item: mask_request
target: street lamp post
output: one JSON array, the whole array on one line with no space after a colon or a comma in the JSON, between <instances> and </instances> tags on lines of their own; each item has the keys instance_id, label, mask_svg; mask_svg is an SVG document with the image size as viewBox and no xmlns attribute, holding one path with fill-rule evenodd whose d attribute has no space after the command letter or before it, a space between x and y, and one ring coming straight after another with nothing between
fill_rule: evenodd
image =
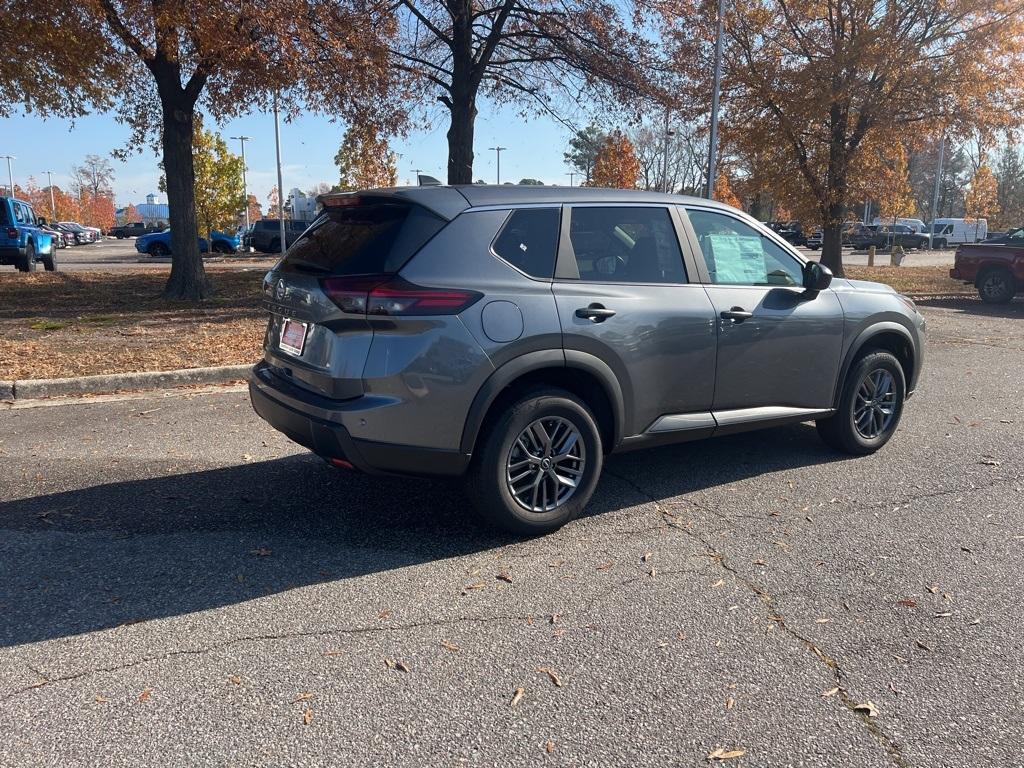
<instances>
[{"instance_id":1,"label":"street lamp post","mask_svg":"<svg viewBox=\"0 0 1024 768\"><path fill-rule=\"evenodd\" d=\"M933 237L935 229L935 221L937 218L937 212L942 178L946 135L944 130L940 141L936 174L931 213L932 215L932 221L929 230L929 250L933 245Z\"/></svg>"},{"instance_id":2,"label":"street lamp post","mask_svg":"<svg viewBox=\"0 0 1024 768\"><path fill-rule=\"evenodd\" d=\"M241 156L243 164L242 169L244 207L244 213L245 231L248 232L250 225L249 206L248 202L247 183L247 170L245 156L245 142L253 137L243 136L231 137L234 140L239 140L241 144Z\"/></svg>"},{"instance_id":3,"label":"street lamp post","mask_svg":"<svg viewBox=\"0 0 1024 768\"><path fill-rule=\"evenodd\" d=\"M283 186L279 114L278 103L278 91L275 90L273 100L273 110L275 125L276 160L277 166L279 221L280 253L283 257L286 249L286 237L283 204Z\"/></svg>"},{"instance_id":4,"label":"street lamp post","mask_svg":"<svg viewBox=\"0 0 1024 768\"><path fill-rule=\"evenodd\" d=\"M48 170L44 172L47 174L49 193L51 204L51 213L53 221L56 221L57 217L55 203L55 199L52 181L52 171Z\"/></svg>"},{"instance_id":5,"label":"street lamp post","mask_svg":"<svg viewBox=\"0 0 1024 768\"><path fill-rule=\"evenodd\" d=\"M415 181L415 185L418 186L419 184L419 176L423 171L425 169L416 168L410 169L414 174Z\"/></svg>"},{"instance_id":6,"label":"street lamp post","mask_svg":"<svg viewBox=\"0 0 1024 768\"><path fill-rule=\"evenodd\" d=\"M707 198L712 199L716 177L718 119L721 84L724 37L724 24L725 0L718 0L718 22L715 53L715 64L710 131L707 188Z\"/></svg>"},{"instance_id":7,"label":"street lamp post","mask_svg":"<svg viewBox=\"0 0 1024 768\"><path fill-rule=\"evenodd\" d=\"M18 158L14 156L9 155L0 156L1 159L6 159L7 163L9 178L9 193L11 197L14 197L14 188L12 168L12 161Z\"/></svg>"},{"instance_id":8,"label":"street lamp post","mask_svg":"<svg viewBox=\"0 0 1024 768\"><path fill-rule=\"evenodd\" d=\"M571 171L566 174L570 176L570 187L574 187L574 177L577 175L582 175L578 172L574 171Z\"/></svg>"},{"instance_id":9,"label":"street lamp post","mask_svg":"<svg viewBox=\"0 0 1024 768\"><path fill-rule=\"evenodd\" d=\"M496 172L497 184L500 185L500 158L501 152L507 150L507 147L499 146L487 148L491 151L495 151L497 156L497 165Z\"/></svg>"}]
</instances>

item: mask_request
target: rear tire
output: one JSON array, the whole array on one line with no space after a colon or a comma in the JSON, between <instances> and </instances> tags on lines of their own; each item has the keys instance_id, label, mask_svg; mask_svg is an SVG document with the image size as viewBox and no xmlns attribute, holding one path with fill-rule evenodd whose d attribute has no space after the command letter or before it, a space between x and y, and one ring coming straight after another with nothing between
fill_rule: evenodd
<instances>
[{"instance_id":1,"label":"rear tire","mask_svg":"<svg viewBox=\"0 0 1024 768\"><path fill-rule=\"evenodd\" d=\"M33 243L29 242L26 246L25 253L21 258L18 267L19 270L25 272L32 272L36 271L36 266L35 251Z\"/></svg>"},{"instance_id":2,"label":"rear tire","mask_svg":"<svg viewBox=\"0 0 1024 768\"><path fill-rule=\"evenodd\" d=\"M554 388L540 388L525 393L488 424L479 439L466 480L466 491L477 512L489 523L519 535L536 536L556 530L579 515L590 499L599 479L603 461L603 448L599 429L589 408L569 392Z\"/></svg>"},{"instance_id":3,"label":"rear tire","mask_svg":"<svg viewBox=\"0 0 1024 768\"><path fill-rule=\"evenodd\" d=\"M45 270L46 271L52 272L56 270L56 258L55 254L51 253L51 254L44 256L41 260Z\"/></svg>"},{"instance_id":4,"label":"rear tire","mask_svg":"<svg viewBox=\"0 0 1024 768\"><path fill-rule=\"evenodd\" d=\"M817 430L823 441L834 449L854 455L865 455L873 453L885 445L896 431L901 417L906 393L906 381L902 367L896 357L888 352L878 350L869 352L854 363L845 380L838 409L832 417L816 420Z\"/></svg>"},{"instance_id":5,"label":"rear tire","mask_svg":"<svg viewBox=\"0 0 1024 768\"><path fill-rule=\"evenodd\" d=\"M979 275L977 282L979 296L983 302L993 304L1005 304L1012 300L1017 291L1016 281L1008 269L1001 268L992 268Z\"/></svg>"},{"instance_id":6,"label":"rear tire","mask_svg":"<svg viewBox=\"0 0 1024 768\"><path fill-rule=\"evenodd\" d=\"M147 251L151 257L158 258L165 257L170 255L170 251L163 243L155 242L148 247Z\"/></svg>"}]
</instances>

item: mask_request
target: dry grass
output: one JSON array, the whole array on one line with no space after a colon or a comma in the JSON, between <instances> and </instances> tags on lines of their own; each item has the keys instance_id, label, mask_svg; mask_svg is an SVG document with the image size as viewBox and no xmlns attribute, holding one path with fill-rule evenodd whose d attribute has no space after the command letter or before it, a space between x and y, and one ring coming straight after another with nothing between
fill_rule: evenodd
<instances>
[{"instance_id":1,"label":"dry grass","mask_svg":"<svg viewBox=\"0 0 1024 768\"><path fill-rule=\"evenodd\" d=\"M159 295L168 274L150 272L0 273L0 380L63 377L132 371L163 370L255 362L260 356L266 314L260 304L260 284L264 271L210 271L217 292L213 299L200 305L166 301Z\"/></svg>"},{"instance_id":2,"label":"dry grass","mask_svg":"<svg viewBox=\"0 0 1024 768\"><path fill-rule=\"evenodd\" d=\"M249 363L259 360L266 315L262 307L260 289L263 271L211 270L210 274L218 291L213 299L200 305L167 301L159 297L167 274L163 272L0 273L0 380L65 377L131 371L160 370ZM886 282L901 292L917 297L954 297L975 295L973 287L951 280L945 267L846 267L848 277Z\"/></svg>"},{"instance_id":3,"label":"dry grass","mask_svg":"<svg viewBox=\"0 0 1024 768\"><path fill-rule=\"evenodd\" d=\"M976 289L971 285L949 278L949 267L931 266L907 267L883 267L845 266L845 273L848 278L881 282L889 285L899 292L914 297L939 297L972 296L976 295Z\"/></svg>"}]
</instances>

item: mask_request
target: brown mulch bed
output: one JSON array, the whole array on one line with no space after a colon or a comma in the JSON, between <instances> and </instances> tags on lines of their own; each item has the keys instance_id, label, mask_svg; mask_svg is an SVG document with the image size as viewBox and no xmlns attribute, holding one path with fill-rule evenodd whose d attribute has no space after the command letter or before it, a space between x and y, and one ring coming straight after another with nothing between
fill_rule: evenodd
<instances>
[{"instance_id":1,"label":"brown mulch bed","mask_svg":"<svg viewBox=\"0 0 1024 768\"><path fill-rule=\"evenodd\" d=\"M160 299L167 272L140 272L0 273L0 380L66 377L131 371L164 370L255 362L259 358L267 316L262 308L260 286L265 270L232 271L210 268L209 273L217 292L211 300L198 305Z\"/></svg>"},{"instance_id":2,"label":"brown mulch bed","mask_svg":"<svg viewBox=\"0 0 1024 768\"><path fill-rule=\"evenodd\" d=\"M169 301L159 298L167 272L142 272L0 273L0 380L64 377L121 372L173 369L250 363L259 359L267 315L261 305L262 268L249 271L219 270L212 266L208 271L216 289L215 297L199 305ZM976 295L973 287L950 279L946 267L850 267L845 268L849 278L881 281L915 297L956 297Z\"/></svg>"}]
</instances>

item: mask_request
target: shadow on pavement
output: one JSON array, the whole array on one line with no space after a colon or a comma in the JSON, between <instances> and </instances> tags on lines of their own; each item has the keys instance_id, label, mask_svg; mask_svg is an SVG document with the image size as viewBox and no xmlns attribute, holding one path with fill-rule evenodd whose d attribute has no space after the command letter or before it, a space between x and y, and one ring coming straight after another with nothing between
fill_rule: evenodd
<instances>
[{"instance_id":1,"label":"shadow on pavement","mask_svg":"<svg viewBox=\"0 0 1024 768\"><path fill-rule=\"evenodd\" d=\"M998 318L1024 318L1024 295L1019 295L1008 304L988 304L975 297L952 297L915 299L915 303L921 307L948 309L957 311L966 314Z\"/></svg>"},{"instance_id":2,"label":"shadow on pavement","mask_svg":"<svg viewBox=\"0 0 1024 768\"><path fill-rule=\"evenodd\" d=\"M0 647L47 640L164 617L176 616L238 603L299 586L360 576L484 551L509 543L510 537L477 525L457 484L371 476L335 470L309 454L194 473L107 484L0 504ZM588 518L647 500L631 487L624 496L621 477L644 485L642 493L667 498L769 472L821 464L846 458L822 446L811 426L801 425L613 456L605 462L609 475L602 481L586 513Z\"/></svg>"}]
</instances>

